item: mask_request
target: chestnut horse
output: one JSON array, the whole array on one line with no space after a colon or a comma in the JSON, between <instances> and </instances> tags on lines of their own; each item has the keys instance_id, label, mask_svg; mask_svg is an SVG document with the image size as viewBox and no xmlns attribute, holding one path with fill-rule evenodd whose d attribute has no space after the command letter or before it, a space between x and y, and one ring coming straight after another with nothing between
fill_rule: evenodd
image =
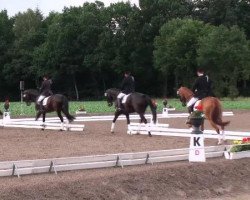
<instances>
[{"instance_id":1,"label":"chestnut horse","mask_svg":"<svg viewBox=\"0 0 250 200\"><path fill-rule=\"evenodd\" d=\"M211 125L216 131L219 135L219 140L218 144L223 144L221 143L225 140L224 131L224 127L230 123L230 121L227 121L223 122L222 119L222 107L220 102L218 98L212 97L206 97L200 101L200 107L201 107L206 119L210 122ZM185 106L188 101L193 97L194 93L189 89L185 87L180 87L177 92L177 93L179 96L183 106ZM204 129L204 121L201 128L202 132ZM219 128L218 126L222 127L221 128L221 135L220 132Z\"/></svg>"}]
</instances>

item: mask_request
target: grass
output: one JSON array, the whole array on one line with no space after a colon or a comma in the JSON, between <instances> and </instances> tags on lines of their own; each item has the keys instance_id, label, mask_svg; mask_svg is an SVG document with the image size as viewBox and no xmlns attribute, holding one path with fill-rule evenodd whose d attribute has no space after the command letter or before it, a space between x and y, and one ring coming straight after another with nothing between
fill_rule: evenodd
<instances>
[{"instance_id":1,"label":"grass","mask_svg":"<svg viewBox=\"0 0 250 200\"><path fill-rule=\"evenodd\" d=\"M114 112L115 110L114 106L110 107L108 106L106 101L93 101L79 102L73 101L69 103L70 111L71 114L75 114L75 111L79 110L80 108L84 107L87 112L87 113L94 114L109 114ZM225 98L226 99L221 99L221 102L224 110L250 110L250 98L240 98L236 99L233 101L229 99ZM30 104L32 105L27 107L25 103L17 102L11 102L10 104L10 108L11 116L14 117L22 115L27 116L35 116L35 111L34 104ZM178 111L186 112L187 110L184 106L183 108L179 100L180 99L168 99L168 105L175 108L177 112ZM158 113L162 113L161 112L163 108L162 99L157 99L158 105ZM4 103L0 103L0 110L2 110L3 112L3 107ZM55 115L55 113L53 113L49 115Z\"/></svg>"}]
</instances>

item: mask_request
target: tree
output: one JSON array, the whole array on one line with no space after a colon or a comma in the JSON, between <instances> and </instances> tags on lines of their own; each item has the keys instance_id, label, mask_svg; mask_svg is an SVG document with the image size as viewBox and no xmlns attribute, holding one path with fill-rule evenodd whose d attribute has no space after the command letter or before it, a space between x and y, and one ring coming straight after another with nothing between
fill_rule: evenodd
<instances>
[{"instance_id":1,"label":"tree","mask_svg":"<svg viewBox=\"0 0 250 200\"><path fill-rule=\"evenodd\" d=\"M170 84L170 88L178 88L179 84L183 84L188 87L191 85L197 66L196 58L199 38L207 34L211 28L209 25L205 25L203 22L189 19L174 19L163 25L160 31L160 35L155 38L155 49L154 53L155 67L164 74L165 78L169 81L165 84Z\"/></svg>"},{"instance_id":2,"label":"tree","mask_svg":"<svg viewBox=\"0 0 250 200\"><path fill-rule=\"evenodd\" d=\"M8 88L6 88L7 83L5 77L5 76L3 73L3 68L6 63L8 63L11 58L8 52L12 48L14 35L12 30L13 24L13 19L9 19L8 15L6 10L4 10L0 12L0 73L0 90L3 92L0 94L4 95L8 90Z\"/></svg>"},{"instance_id":3,"label":"tree","mask_svg":"<svg viewBox=\"0 0 250 200\"><path fill-rule=\"evenodd\" d=\"M14 85L18 85L20 80L26 80L28 84L31 81L36 81L36 68L32 65L33 57L33 53L34 49L43 43L45 35L44 33L43 24L42 19L43 21L43 16L39 10L34 11L28 8L27 12L17 14L14 19L14 23L13 30L15 38L14 39L12 48L9 52L11 58L4 66L3 73L6 79L10 84Z\"/></svg>"},{"instance_id":4,"label":"tree","mask_svg":"<svg viewBox=\"0 0 250 200\"><path fill-rule=\"evenodd\" d=\"M210 23L217 26L222 25L226 25L224 26L230 27L234 25L237 25L245 30L247 37L250 38L250 26L249 22L250 18L250 4L249 0L195 0L194 3L195 8L193 14L193 16L200 20L204 21L206 23Z\"/></svg>"},{"instance_id":5,"label":"tree","mask_svg":"<svg viewBox=\"0 0 250 200\"><path fill-rule=\"evenodd\" d=\"M198 57L197 58L199 64L206 67L209 71L214 82L216 94L222 96L228 95L232 98L236 97L239 93L237 85L240 81L248 80L250 76L250 61L249 57L250 53L249 45L249 41L246 40L246 35L236 26L231 27L233 28L228 28L222 25L221 26L214 28L209 34L204 37L201 37L199 41Z\"/></svg>"}]
</instances>

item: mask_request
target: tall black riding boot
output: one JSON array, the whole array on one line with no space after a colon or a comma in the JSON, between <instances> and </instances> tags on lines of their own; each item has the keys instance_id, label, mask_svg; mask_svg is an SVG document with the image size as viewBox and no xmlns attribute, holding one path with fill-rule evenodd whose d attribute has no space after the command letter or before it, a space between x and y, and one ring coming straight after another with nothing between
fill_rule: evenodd
<instances>
[{"instance_id":1,"label":"tall black riding boot","mask_svg":"<svg viewBox=\"0 0 250 200\"><path fill-rule=\"evenodd\" d=\"M188 109L189 115L185 123L189 125L191 125L190 118L190 116L193 111L193 109L194 105L192 105L188 107Z\"/></svg>"},{"instance_id":2,"label":"tall black riding boot","mask_svg":"<svg viewBox=\"0 0 250 200\"><path fill-rule=\"evenodd\" d=\"M122 99L119 99L118 97L117 102L117 110L120 111L122 110Z\"/></svg>"},{"instance_id":3,"label":"tall black riding boot","mask_svg":"<svg viewBox=\"0 0 250 200\"><path fill-rule=\"evenodd\" d=\"M193 109L194 105L192 105L188 107L188 111L190 115L193 111Z\"/></svg>"},{"instance_id":4,"label":"tall black riding boot","mask_svg":"<svg viewBox=\"0 0 250 200\"><path fill-rule=\"evenodd\" d=\"M44 112L43 101L40 101L39 104L39 111L43 113Z\"/></svg>"}]
</instances>

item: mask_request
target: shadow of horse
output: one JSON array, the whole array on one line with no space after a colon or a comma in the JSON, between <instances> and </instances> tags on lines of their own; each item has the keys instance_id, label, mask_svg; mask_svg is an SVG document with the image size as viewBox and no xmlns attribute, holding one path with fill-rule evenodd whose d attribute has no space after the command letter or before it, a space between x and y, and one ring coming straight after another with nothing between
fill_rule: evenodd
<instances>
[{"instance_id":1,"label":"shadow of horse","mask_svg":"<svg viewBox=\"0 0 250 200\"><path fill-rule=\"evenodd\" d=\"M75 117L69 114L69 105L68 100L65 96L60 94L56 94L52 95L48 98L47 103L44 107L44 112L42 112L38 109L40 108L38 104L37 105L37 100L39 96L39 92L37 90L33 89L28 89L23 92L23 101L27 104L25 105L30 106L33 101L35 104L35 108L37 112L36 116L36 120L38 120L41 115L43 115L43 122L45 122L46 113L53 112L55 111L60 119L62 124L63 122L63 118L61 113L65 113L64 114L70 123L71 122L75 119Z\"/></svg>"},{"instance_id":2,"label":"shadow of horse","mask_svg":"<svg viewBox=\"0 0 250 200\"><path fill-rule=\"evenodd\" d=\"M130 123L129 114L135 112L139 114L141 121L139 122L147 124L147 120L144 115L147 107L150 106L153 118L152 118L154 125L156 122L157 118L156 109L157 107L154 101L147 95L140 93L136 92L132 93L128 96L126 101L123 105L123 109L121 110L116 110L114 114L114 118L112 122L111 129L112 134L114 131L115 123L118 117L122 114L126 115L127 122L128 127ZM120 90L115 88L111 88L111 89L106 90L105 95L107 99L108 105L108 106L112 106L115 101L115 105L117 108L117 97L120 92ZM149 130L147 135L152 136L150 131Z\"/></svg>"},{"instance_id":3,"label":"shadow of horse","mask_svg":"<svg viewBox=\"0 0 250 200\"><path fill-rule=\"evenodd\" d=\"M219 135L218 140L218 144L221 144L225 141L224 128L226 126L231 122L229 121L222 121L222 107L220 102L218 98L212 97L207 97L203 99L202 99L200 103L201 106L206 119L208 120L211 125ZM185 106L193 96L194 95L192 91L189 89L185 87L180 87L177 91L177 95L179 95L181 101L183 106ZM204 121L201 128L202 132L204 129ZM218 126L220 126L221 130L221 134L220 135L220 130Z\"/></svg>"}]
</instances>

